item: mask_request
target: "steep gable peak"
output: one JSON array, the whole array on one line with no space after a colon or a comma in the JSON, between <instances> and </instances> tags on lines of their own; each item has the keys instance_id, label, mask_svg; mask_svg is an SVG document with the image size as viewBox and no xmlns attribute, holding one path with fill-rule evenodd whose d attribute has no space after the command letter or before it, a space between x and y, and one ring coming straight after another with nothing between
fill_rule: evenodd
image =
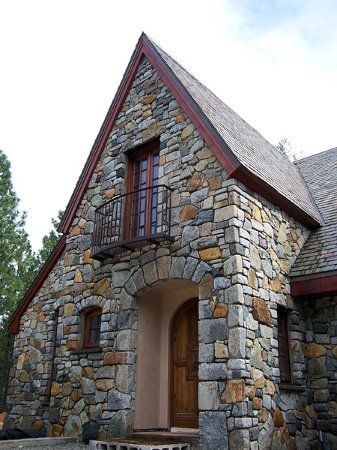
<instances>
[{"instance_id":1,"label":"steep gable peak","mask_svg":"<svg viewBox=\"0 0 337 450\"><path fill-rule=\"evenodd\" d=\"M139 39L115 96L110 107L71 197L59 228L61 232L67 233L103 150L107 139L122 107L143 56L147 58L200 133L228 174L240 180L253 190L282 208L295 218L308 226L313 227L320 225L322 220L318 210L297 168L254 129L178 63L143 32Z\"/></svg>"}]
</instances>

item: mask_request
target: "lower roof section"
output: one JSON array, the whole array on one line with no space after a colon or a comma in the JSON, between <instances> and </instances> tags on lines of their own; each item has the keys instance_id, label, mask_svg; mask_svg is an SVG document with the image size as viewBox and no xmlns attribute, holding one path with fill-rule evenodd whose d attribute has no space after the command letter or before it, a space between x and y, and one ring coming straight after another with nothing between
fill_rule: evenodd
<instances>
[{"instance_id":1,"label":"lower roof section","mask_svg":"<svg viewBox=\"0 0 337 450\"><path fill-rule=\"evenodd\" d=\"M327 295L337 295L337 269L336 271L326 272L316 274L312 274L298 277L291 278L291 295L294 297L321 297Z\"/></svg>"}]
</instances>

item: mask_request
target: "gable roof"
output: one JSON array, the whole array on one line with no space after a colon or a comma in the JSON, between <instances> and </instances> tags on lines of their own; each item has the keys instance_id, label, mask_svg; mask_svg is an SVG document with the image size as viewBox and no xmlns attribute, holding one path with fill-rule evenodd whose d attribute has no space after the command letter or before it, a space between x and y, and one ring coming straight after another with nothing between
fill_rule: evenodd
<instances>
[{"instance_id":1,"label":"gable roof","mask_svg":"<svg viewBox=\"0 0 337 450\"><path fill-rule=\"evenodd\" d=\"M337 148L331 149L300 160L296 163L306 182L319 208L324 220L324 226L316 230L312 231L292 269L290 275L294 277L309 275L325 272L337 271Z\"/></svg>"},{"instance_id":2,"label":"gable roof","mask_svg":"<svg viewBox=\"0 0 337 450\"><path fill-rule=\"evenodd\" d=\"M69 202L59 228L60 232L67 233L100 157L115 121L127 95L142 56L147 58L201 134L229 175L240 180L253 190L279 206L299 221L310 227L318 227L322 222L320 214L297 168L283 155L246 122L143 33L138 42L113 101L111 105Z\"/></svg>"}]
</instances>

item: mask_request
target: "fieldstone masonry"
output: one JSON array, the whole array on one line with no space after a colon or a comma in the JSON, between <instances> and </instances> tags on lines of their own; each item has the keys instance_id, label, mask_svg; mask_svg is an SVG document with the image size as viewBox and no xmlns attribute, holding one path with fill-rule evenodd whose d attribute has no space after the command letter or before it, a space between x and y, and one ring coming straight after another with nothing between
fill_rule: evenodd
<instances>
[{"instance_id":1,"label":"fieldstone masonry","mask_svg":"<svg viewBox=\"0 0 337 450\"><path fill-rule=\"evenodd\" d=\"M149 63L145 58L139 68L134 82L109 138L67 238L66 250L23 316L20 331L16 337L9 395L9 417L7 425L37 429L45 426L49 435L83 437L83 430L97 431L100 440L124 436L132 432L135 408L135 377L137 361L137 300L160 280L190 279L199 287L199 401L200 449L224 448L241 449L293 448L301 442L317 442L317 425L330 433L336 433L336 411L335 390L327 387L327 379L336 382L336 300L317 300L318 308L291 300L288 273L310 232L306 228L226 174L209 148ZM134 252L125 252L120 257L100 262L91 259L90 254L95 207L125 191L126 151L154 138L160 138L160 182L172 188L172 219L171 234L175 242L149 246ZM292 350L294 383L301 390L281 391L278 365L277 304L292 309L290 334ZM81 349L83 311L91 305L99 305L103 309L100 349L89 350Z\"/></svg>"}]
</instances>

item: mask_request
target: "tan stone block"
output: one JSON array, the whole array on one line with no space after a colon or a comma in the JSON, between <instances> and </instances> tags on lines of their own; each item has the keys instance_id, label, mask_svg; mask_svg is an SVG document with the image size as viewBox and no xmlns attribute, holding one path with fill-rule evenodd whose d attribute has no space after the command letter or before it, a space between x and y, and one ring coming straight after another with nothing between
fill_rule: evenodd
<instances>
[{"instance_id":1,"label":"tan stone block","mask_svg":"<svg viewBox=\"0 0 337 450\"><path fill-rule=\"evenodd\" d=\"M241 380L229 380L226 385L226 387L222 395L222 401L223 401L227 403L235 403L244 401L245 395L245 385L244 380L240 379Z\"/></svg>"},{"instance_id":2,"label":"tan stone block","mask_svg":"<svg viewBox=\"0 0 337 450\"><path fill-rule=\"evenodd\" d=\"M254 386L247 386L246 389L246 394L251 401L255 396L256 394L256 387Z\"/></svg>"},{"instance_id":3,"label":"tan stone block","mask_svg":"<svg viewBox=\"0 0 337 450\"><path fill-rule=\"evenodd\" d=\"M205 261L209 261L222 258L221 257L221 251L219 247L213 247L205 249L199 251L199 254L202 260Z\"/></svg>"},{"instance_id":4,"label":"tan stone block","mask_svg":"<svg viewBox=\"0 0 337 450\"><path fill-rule=\"evenodd\" d=\"M227 359L229 356L228 349L226 345L225 344L220 342L216 342L215 345L215 357L218 359Z\"/></svg>"},{"instance_id":5,"label":"tan stone block","mask_svg":"<svg viewBox=\"0 0 337 450\"><path fill-rule=\"evenodd\" d=\"M43 322L45 319L46 318L46 314L41 312L42 313L37 314L36 318L37 322Z\"/></svg>"},{"instance_id":6,"label":"tan stone block","mask_svg":"<svg viewBox=\"0 0 337 450\"><path fill-rule=\"evenodd\" d=\"M143 104L145 105L150 104L156 100L157 96L157 95L158 94L152 93L148 95L143 99Z\"/></svg>"},{"instance_id":7,"label":"tan stone block","mask_svg":"<svg viewBox=\"0 0 337 450\"><path fill-rule=\"evenodd\" d=\"M248 280L249 286L253 289L258 289L258 279L257 281L256 273L254 269L250 268L248 271Z\"/></svg>"},{"instance_id":8,"label":"tan stone block","mask_svg":"<svg viewBox=\"0 0 337 450\"><path fill-rule=\"evenodd\" d=\"M31 381L30 380L30 378L28 373L24 370L22 370L20 374L20 381L25 382Z\"/></svg>"},{"instance_id":9,"label":"tan stone block","mask_svg":"<svg viewBox=\"0 0 337 450\"><path fill-rule=\"evenodd\" d=\"M253 400L252 404L253 408L253 409L257 410L261 410L262 409L263 401L262 403L262 398L256 397L254 397Z\"/></svg>"},{"instance_id":10,"label":"tan stone block","mask_svg":"<svg viewBox=\"0 0 337 450\"><path fill-rule=\"evenodd\" d=\"M22 353L18 356L17 365L17 369L20 370L23 368L23 363L25 362L26 358L26 353Z\"/></svg>"},{"instance_id":11,"label":"tan stone block","mask_svg":"<svg viewBox=\"0 0 337 450\"><path fill-rule=\"evenodd\" d=\"M263 409L259 412L258 417L261 422L266 422L269 416L269 411L267 409Z\"/></svg>"},{"instance_id":12,"label":"tan stone block","mask_svg":"<svg viewBox=\"0 0 337 450\"><path fill-rule=\"evenodd\" d=\"M196 171L200 172L204 171L204 170L207 166L209 163L210 162L206 159L202 160L200 160L195 166Z\"/></svg>"},{"instance_id":13,"label":"tan stone block","mask_svg":"<svg viewBox=\"0 0 337 450\"><path fill-rule=\"evenodd\" d=\"M205 147L196 153L196 157L200 160L203 159L207 159L211 158L214 159L214 156L212 152L209 148Z\"/></svg>"},{"instance_id":14,"label":"tan stone block","mask_svg":"<svg viewBox=\"0 0 337 450\"><path fill-rule=\"evenodd\" d=\"M191 123L188 125L182 130L181 137L182 140L186 140L193 132L195 128L194 126L195 125Z\"/></svg>"},{"instance_id":15,"label":"tan stone block","mask_svg":"<svg viewBox=\"0 0 337 450\"><path fill-rule=\"evenodd\" d=\"M259 298L254 297L253 299L252 306L252 312L254 319L262 323L269 325L271 324L271 318L269 309L265 301Z\"/></svg>"},{"instance_id":16,"label":"tan stone block","mask_svg":"<svg viewBox=\"0 0 337 450\"><path fill-rule=\"evenodd\" d=\"M61 391L61 385L58 383L54 381L52 383L51 392L51 396L57 396Z\"/></svg>"},{"instance_id":17,"label":"tan stone block","mask_svg":"<svg viewBox=\"0 0 337 450\"><path fill-rule=\"evenodd\" d=\"M153 122L143 131L142 136L142 140L145 141L146 141L152 138L156 137L158 129L157 124L154 122Z\"/></svg>"},{"instance_id":18,"label":"tan stone block","mask_svg":"<svg viewBox=\"0 0 337 450\"><path fill-rule=\"evenodd\" d=\"M270 221L269 217L266 212L262 209L261 211L262 221L265 222L270 223Z\"/></svg>"},{"instance_id":19,"label":"tan stone block","mask_svg":"<svg viewBox=\"0 0 337 450\"><path fill-rule=\"evenodd\" d=\"M251 245L250 248L250 258L251 266L258 271L261 269L261 259L257 248L253 245Z\"/></svg>"},{"instance_id":20,"label":"tan stone block","mask_svg":"<svg viewBox=\"0 0 337 450\"><path fill-rule=\"evenodd\" d=\"M104 365L110 365L121 364L125 364L127 361L127 357L126 353L122 352L118 352L112 351L114 352L106 352L104 355Z\"/></svg>"},{"instance_id":21,"label":"tan stone block","mask_svg":"<svg viewBox=\"0 0 337 450\"><path fill-rule=\"evenodd\" d=\"M210 190L215 190L220 188L221 187L221 183L222 181L221 177L216 177L208 180L208 182Z\"/></svg>"},{"instance_id":22,"label":"tan stone block","mask_svg":"<svg viewBox=\"0 0 337 450\"><path fill-rule=\"evenodd\" d=\"M184 206L180 215L180 220L183 221L190 220L192 219L198 214L199 210L197 207L191 204L189 204Z\"/></svg>"},{"instance_id":23,"label":"tan stone block","mask_svg":"<svg viewBox=\"0 0 337 450\"><path fill-rule=\"evenodd\" d=\"M63 426L59 424L53 424L52 432L52 436L55 437L59 437L63 435Z\"/></svg>"},{"instance_id":24,"label":"tan stone block","mask_svg":"<svg viewBox=\"0 0 337 450\"><path fill-rule=\"evenodd\" d=\"M63 397L67 397L70 396L72 390L71 383L69 382L65 382L67 383L63 383L62 388L62 393Z\"/></svg>"},{"instance_id":25,"label":"tan stone block","mask_svg":"<svg viewBox=\"0 0 337 450\"><path fill-rule=\"evenodd\" d=\"M255 381L255 385L257 389L259 389L263 388L266 384L266 379L263 377L260 378Z\"/></svg>"},{"instance_id":26,"label":"tan stone block","mask_svg":"<svg viewBox=\"0 0 337 450\"><path fill-rule=\"evenodd\" d=\"M204 178L204 174L198 172L194 172L190 179L188 181L186 186L188 191L191 192L196 191L194 190L200 189L203 185Z\"/></svg>"},{"instance_id":27,"label":"tan stone block","mask_svg":"<svg viewBox=\"0 0 337 450\"><path fill-rule=\"evenodd\" d=\"M109 280L105 278L101 279L103 280L98 281L95 285L93 292L94 295L103 295L106 291L109 288L110 284Z\"/></svg>"},{"instance_id":28,"label":"tan stone block","mask_svg":"<svg viewBox=\"0 0 337 450\"><path fill-rule=\"evenodd\" d=\"M286 224L283 222L280 226L277 235L277 241L282 244L285 244L287 240L287 233Z\"/></svg>"},{"instance_id":29,"label":"tan stone block","mask_svg":"<svg viewBox=\"0 0 337 450\"><path fill-rule=\"evenodd\" d=\"M75 272L74 281L75 283L79 283L83 282L83 278L80 270L77 268Z\"/></svg>"},{"instance_id":30,"label":"tan stone block","mask_svg":"<svg viewBox=\"0 0 337 450\"><path fill-rule=\"evenodd\" d=\"M93 260L90 258L91 252L91 250L90 249L86 250L83 254L83 264L91 264Z\"/></svg>"},{"instance_id":31,"label":"tan stone block","mask_svg":"<svg viewBox=\"0 0 337 450\"><path fill-rule=\"evenodd\" d=\"M83 233L83 229L80 227L78 226L80 225L76 225L74 226L73 226L70 232L70 236L78 236L78 235Z\"/></svg>"},{"instance_id":32,"label":"tan stone block","mask_svg":"<svg viewBox=\"0 0 337 450\"><path fill-rule=\"evenodd\" d=\"M215 210L214 220L215 222L224 221L234 218L238 218L238 207L235 205L229 205L222 208L220 208Z\"/></svg>"},{"instance_id":33,"label":"tan stone block","mask_svg":"<svg viewBox=\"0 0 337 450\"><path fill-rule=\"evenodd\" d=\"M40 430L43 425L43 422L40 420L35 420L32 426L32 430L35 431L36 431Z\"/></svg>"},{"instance_id":34,"label":"tan stone block","mask_svg":"<svg viewBox=\"0 0 337 450\"><path fill-rule=\"evenodd\" d=\"M317 344L314 342L308 344L306 349L306 353L309 358L316 358L325 355L326 351L326 349L324 346Z\"/></svg>"},{"instance_id":35,"label":"tan stone block","mask_svg":"<svg viewBox=\"0 0 337 450\"><path fill-rule=\"evenodd\" d=\"M337 345L333 348L332 352L335 358L337 358Z\"/></svg>"},{"instance_id":36,"label":"tan stone block","mask_svg":"<svg viewBox=\"0 0 337 450\"><path fill-rule=\"evenodd\" d=\"M108 201L109 200L115 195L115 188L111 188L105 191L105 195Z\"/></svg>"},{"instance_id":37,"label":"tan stone block","mask_svg":"<svg viewBox=\"0 0 337 450\"><path fill-rule=\"evenodd\" d=\"M267 276L265 274L262 279L262 285L263 289L269 290L269 280Z\"/></svg>"},{"instance_id":38,"label":"tan stone block","mask_svg":"<svg viewBox=\"0 0 337 450\"><path fill-rule=\"evenodd\" d=\"M253 205L252 208L252 218L258 221L258 222L262 222L261 210L255 205Z\"/></svg>"},{"instance_id":39,"label":"tan stone block","mask_svg":"<svg viewBox=\"0 0 337 450\"><path fill-rule=\"evenodd\" d=\"M280 293L281 291L281 282L279 278L277 277L276 277L272 279L271 284L271 289L276 293Z\"/></svg>"},{"instance_id":40,"label":"tan stone block","mask_svg":"<svg viewBox=\"0 0 337 450\"><path fill-rule=\"evenodd\" d=\"M283 427L284 423L284 420L283 415L279 408L276 408L273 417L275 427L280 428L278 427Z\"/></svg>"},{"instance_id":41,"label":"tan stone block","mask_svg":"<svg viewBox=\"0 0 337 450\"><path fill-rule=\"evenodd\" d=\"M68 340L66 346L68 351L69 350L74 350L78 348L78 341L72 340Z\"/></svg>"},{"instance_id":42,"label":"tan stone block","mask_svg":"<svg viewBox=\"0 0 337 450\"><path fill-rule=\"evenodd\" d=\"M286 274L288 274L291 268L291 263L286 259L280 259L279 262L280 267L282 271Z\"/></svg>"},{"instance_id":43,"label":"tan stone block","mask_svg":"<svg viewBox=\"0 0 337 450\"><path fill-rule=\"evenodd\" d=\"M73 389L70 395L71 401L72 399L75 403L76 402L80 399L82 394L81 395L81 390L79 389Z\"/></svg>"},{"instance_id":44,"label":"tan stone block","mask_svg":"<svg viewBox=\"0 0 337 450\"><path fill-rule=\"evenodd\" d=\"M228 313L228 309L227 305L226 305L222 303L217 303L217 304L213 312L213 317L217 318L221 318L226 317Z\"/></svg>"},{"instance_id":45,"label":"tan stone block","mask_svg":"<svg viewBox=\"0 0 337 450\"><path fill-rule=\"evenodd\" d=\"M100 379L96 381L96 385L98 390L101 390L106 391L112 389L112 388L114 385L114 380L112 379Z\"/></svg>"},{"instance_id":46,"label":"tan stone block","mask_svg":"<svg viewBox=\"0 0 337 450\"><path fill-rule=\"evenodd\" d=\"M273 395L275 394L276 390L274 383L270 380L267 380L266 385L266 390L268 394Z\"/></svg>"},{"instance_id":47,"label":"tan stone block","mask_svg":"<svg viewBox=\"0 0 337 450\"><path fill-rule=\"evenodd\" d=\"M74 305L73 303L66 303L64 306L64 315L65 317L69 317L73 315Z\"/></svg>"},{"instance_id":48,"label":"tan stone block","mask_svg":"<svg viewBox=\"0 0 337 450\"><path fill-rule=\"evenodd\" d=\"M95 373L95 371L93 367L87 366L82 368L82 377L88 378L90 379L94 379Z\"/></svg>"}]
</instances>

